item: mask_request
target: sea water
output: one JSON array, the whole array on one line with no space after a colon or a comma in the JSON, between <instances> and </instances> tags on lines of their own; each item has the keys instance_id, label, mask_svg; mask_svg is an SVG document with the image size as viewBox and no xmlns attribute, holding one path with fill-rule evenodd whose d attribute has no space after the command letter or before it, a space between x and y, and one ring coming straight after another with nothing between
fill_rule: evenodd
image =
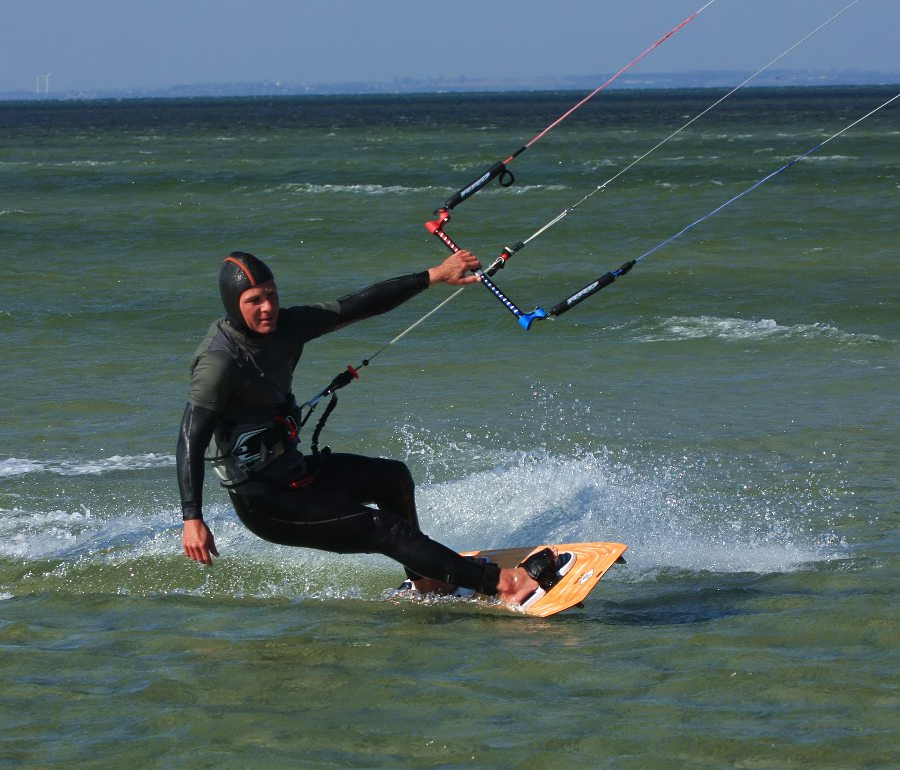
<instances>
[{"instance_id":1,"label":"sea water","mask_svg":"<svg viewBox=\"0 0 900 770\"><path fill-rule=\"evenodd\" d=\"M329 300L380 279L425 269L447 253L421 226L450 195L518 148L580 97L574 93L15 103L0 104L0 236L3 248L0 493L0 765L42 767L888 767L898 763L897 534L900 134L897 106L888 107L638 263L630 273L568 313L524 330L481 286L469 287L400 341L389 342L452 293L439 285L393 312L308 345L294 384L299 401L312 397L346 366L371 362L344 392L322 438L335 449L400 458L413 469L423 528L457 549L589 540L628 542L627 564L611 570L582 609L541 621L466 602L410 603L392 595L403 571L384 557L335 555L262 543L241 527L221 490L208 480L204 506L221 555L211 569L182 556L174 452L192 352L220 308L215 280L222 256L249 250L271 263L285 303ZM606 272L635 259L891 97L892 88L744 90L671 140L515 254L495 281L524 311L552 305ZM446 232L489 262L636 160L722 94L700 90L606 92L515 160L513 187L491 186L456 208Z\"/></svg>"}]
</instances>

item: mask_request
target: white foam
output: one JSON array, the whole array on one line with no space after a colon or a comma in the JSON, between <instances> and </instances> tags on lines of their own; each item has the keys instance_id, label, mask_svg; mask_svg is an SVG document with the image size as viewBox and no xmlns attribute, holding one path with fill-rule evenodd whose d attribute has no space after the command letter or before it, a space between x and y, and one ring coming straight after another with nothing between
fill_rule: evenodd
<instances>
[{"instance_id":1,"label":"white foam","mask_svg":"<svg viewBox=\"0 0 900 770\"><path fill-rule=\"evenodd\" d=\"M671 317L660 321L652 331L643 332L639 329L635 339L644 342L702 339L719 339L723 341L821 339L831 340L843 343L859 344L881 341L877 335L847 333L830 324L821 323L782 325L773 319L757 319L723 318L707 316L692 317Z\"/></svg>"},{"instance_id":2,"label":"white foam","mask_svg":"<svg viewBox=\"0 0 900 770\"><path fill-rule=\"evenodd\" d=\"M662 457L657 464L639 468L596 452L577 457L554 457L543 452L514 453L495 468L455 481L429 486L420 492L423 526L439 540L448 539L455 548L506 547L553 542L600 540L628 543L630 554L629 562L639 573L670 569L721 572L776 572L842 555L844 550L826 546L824 534L810 540L808 529L796 520L796 491L785 490L785 500L757 500L726 496L702 477L709 469L677 467Z\"/></svg>"},{"instance_id":3,"label":"white foam","mask_svg":"<svg viewBox=\"0 0 900 770\"><path fill-rule=\"evenodd\" d=\"M56 461L9 458L0 461L0 478L24 475L35 473L47 473L65 476L96 475L114 471L137 470L172 467L175 461L174 456L149 453L144 455L128 456L114 455L104 458L81 460L66 460Z\"/></svg>"},{"instance_id":4,"label":"white foam","mask_svg":"<svg viewBox=\"0 0 900 770\"><path fill-rule=\"evenodd\" d=\"M289 183L283 185L279 189L294 193L315 195L326 194L348 194L370 196L391 194L396 195L420 191L416 188L394 185L360 184L343 185L335 184Z\"/></svg>"},{"instance_id":5,"label":"white foam","mask_svg":"<svg viewBox=\"0 0 900 770\"><path fill-rule=\"evenodd\" d=\"M846 547L821 530L829 515L827 489L795 489L800 480L742 494L743 478L761 469L730 467L716 460L704 461L607 450L574 451L562 457L543 449L502 451L484 452L482 467L453 480L421 484L417 495L422 528L435 539L459 550L592 540L620 541L629 544L628 568L610 576L615 580L648 580L667 570L770 573L789 571L817 562L846 556ZM71 509L28 510L29 502L0 512L0 557L18 561L57 560L60 573L90 565L156 563L174 565L181 557L179 511L172 501L161 504L149 498L111 509L106 501L79 500ZM226 502L212 502L206 512L221 554L228 558L227 583L196 590L229 591L237 595L317 597L343 573L357 575L350 583L334 588L340 595L358 589L360 576L397 568L380 556L343 556L277 546L259 540L243 527ZM113 458L97 464L101 472L112 468L159 467L172 459L149 455L136 458ZM5 466L9 472L69 472L62 466L10 459ZM446 448L447 437L430 436L428 443ZM434 449L445 475L447 454ZM139 568L147 582L156 573L144 566ZM85 473L92 463L72 463Z\"/></svg>"}]
</instances>

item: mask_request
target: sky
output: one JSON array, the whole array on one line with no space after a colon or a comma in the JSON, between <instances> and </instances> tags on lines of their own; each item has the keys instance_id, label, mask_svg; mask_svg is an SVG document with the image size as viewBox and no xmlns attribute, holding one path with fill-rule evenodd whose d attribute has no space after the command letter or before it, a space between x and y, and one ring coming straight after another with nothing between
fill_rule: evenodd
<instances>
[{"instance_id":1,"label":"sky","mask_svg":"<svg viewBox=\"0 0 900 770\"><path fill-rule=\"evenodd\" d=\"M464 78L498 80L614 73L706 4L707 0L458 0L443 2L415 0L0 0L0 93L46 89L51 93L160 88L221 83L328 84ZM853 1L849 0L714 0L687 25L652 52L632 71L664 74L693 71L755 72ZM858 0L844 14L778 63L777 68L820 71L869 70L900 76L900 0Z\"/></svg>"}]
</instances>

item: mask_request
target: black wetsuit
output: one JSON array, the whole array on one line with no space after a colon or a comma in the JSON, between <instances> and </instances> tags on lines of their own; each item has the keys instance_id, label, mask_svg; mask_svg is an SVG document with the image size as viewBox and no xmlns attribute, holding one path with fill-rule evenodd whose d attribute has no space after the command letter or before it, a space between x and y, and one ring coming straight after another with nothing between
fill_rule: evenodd
<instances>
[{"instance_id":1,"label":"black wetsuit","mask_svg":"<svg viewBox=\"0 0 900 770\"><path fill-rule=\"evenodd\" d=\"M408 468L400 461L337 453L304 456L299 450L298 440L285 430L278 443L280 454L258 471L251 470L240 479L225 482L237 514L248 529L267 541L343 553L381 553L405 565L409 577L426 576L494 595L499 577L498 567L466 560L454 551L428 538L419 528L414 499L414 483ZM181 425L176 456L184 520L201 518L204 454L213 437L217 446L227 446L241 426L274 426L293 414L292 376L306 342L353 322L389 311L428 287L427 272L384 281L330 303L281 309L276 330L268 335L242 331L224 319L213 324L196 353L192 365L191 389Z\"/></svg>"}]
</instances>

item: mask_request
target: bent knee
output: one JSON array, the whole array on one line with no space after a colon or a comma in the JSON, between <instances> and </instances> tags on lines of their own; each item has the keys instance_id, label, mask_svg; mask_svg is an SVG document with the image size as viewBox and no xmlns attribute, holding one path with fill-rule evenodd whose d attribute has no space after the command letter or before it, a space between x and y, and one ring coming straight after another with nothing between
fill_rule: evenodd
<instances>
[{"instance_id":1,"label":"bent knee","mask_svg":"<svg viewBox=\"0 0 900 770\"><path fill-rule=\"evenodd\" d=\"M397 460L385 458L378 458L373 476L381 482L380 486L386 491L391 489L396 490L402 490L407 494L414 489L415 483L410 470L404 462Z\"/></svg>"},{"instance_id":2,"label":"bent knee","mask_svg":"<svg viewBox=\"0 0 900 770\"><path fill-rule=\"evenodd\" d=\"M405 486L414 487L414 480L411 472L406 464L398 460L384 460L388 465L388 469L392 476L399 483Z\"/></svg>"}]
</instances>

